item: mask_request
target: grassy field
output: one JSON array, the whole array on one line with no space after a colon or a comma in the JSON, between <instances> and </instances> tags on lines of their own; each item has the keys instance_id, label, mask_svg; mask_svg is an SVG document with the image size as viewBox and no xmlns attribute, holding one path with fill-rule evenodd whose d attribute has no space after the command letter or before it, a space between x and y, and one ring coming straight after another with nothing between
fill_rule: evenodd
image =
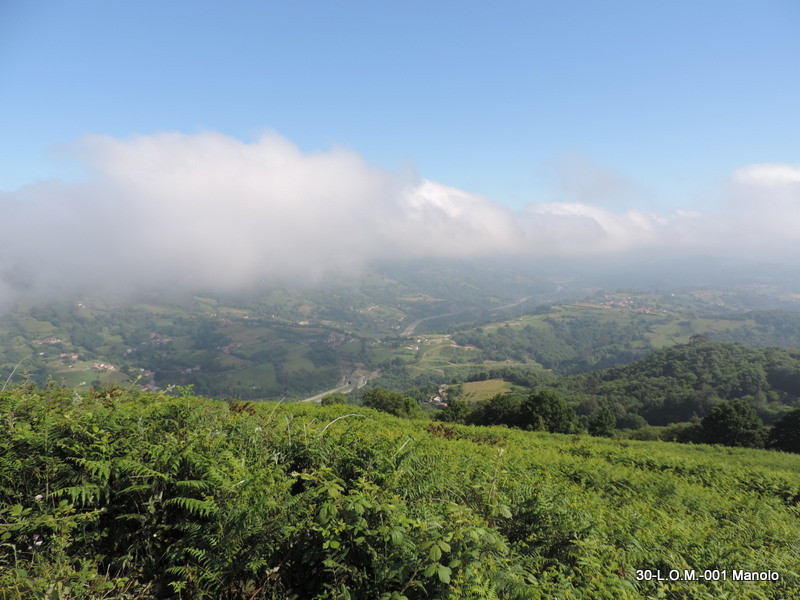
<instances>
[{"instance_id":1,"label":"grassy field","mask_svg":"<svg viewBox=\"0 0 800 600\"><path fill-rule=\"evenodd\" d=\"M495 395L512 391L513 386L507 382L501 379L491 379L482 381L467 382L462 385L462 391L458 398L460 400L471 403L478 402L491 398Z\"/></svg>"},{"instance_id":2,"label":"grassy field","mask_svg":"<svg viewBox=\"0 0 800 600\"><path fill-rule=\"evenodd\" d=\"M686 343L694 334L711 335L717 333L757 326L753 320L730 321L732 320L697 317L699 318L677 318L666 323L654 325L647 337L654 348L660 348L679 343Z\"/></svg>"}]
</instances>

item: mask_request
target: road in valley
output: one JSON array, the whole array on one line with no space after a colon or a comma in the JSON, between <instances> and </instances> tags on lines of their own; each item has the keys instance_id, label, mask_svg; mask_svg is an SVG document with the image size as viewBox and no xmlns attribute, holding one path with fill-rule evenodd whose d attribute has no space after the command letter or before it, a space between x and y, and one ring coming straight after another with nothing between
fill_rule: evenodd
<instances>
[{"instance_id":1,"label":"road in valley","mask_svg":"<svg viewBox=\"0 0 800 600\"><path fill-rule=\"evenodd\" d=\"M380 372L376 371L365 375L359 376L356 383L346 383L339 386L305 399L300 402L319 402L325 396L338 393L346 393L363 387L372 379L378 376ZM408 325L403 331L401 335L404 337L409 337L413 335L417 327L422 323L426 321L455 315L468 312L469 308L464 310L454 311L422 318L415 321ZM513 303L492 309L490 309L490 312L511 308L523 303L534 296L526 296ZM352 381L356 376L356 371L354 370L349 377L345 377L344 381Z\"/></svg>"},{"instance_id":2,"label":"road in valley","mask_svg":"<svg viewBox=\"0 0 800 600\"><path fill-rule=\"evenodd\" d=\"M304 402L320 402L323 397L333 394L340 393L347 393L362 388L372 379L376 378L381 372L375 371L365 374L359 376L355 369L349 376L344 378L347 383L299 401Z\"/></svg>"},{"instance_id":3,"label":"road in valley","mask_svg":"<svg viewBox=\"0 0 800 600\"><path fill-rule=\"evenodd\" d=\"M419 319L410 324L402 333L401 336L408 337L414 334L415 329L423 322L430 320L444 317L451 316L465 312L468 312L465 310L461 310L463 311L458 311L435 315Z\"/></svg>"},{"instance_id":4,"label":"road in valley","mask_svg":"<svg viewBox=\"0 0 800 600\"><path fill-rule=\"evenodd\" d=\"M353 386L349 384L345 384L345 385L335 388L326 391L311 397L301 400L301 402L320 402L323 397L333 394L346 391L350 392Z\"/></svg>"},{"instance_id":5,"label":"road in valley","mask_svg":"<svg viewBox=\"0 0 800 600\"><path fill-rule=\"evenodd\" d=\"M493 312L510 308L512 308L519 305L533 297L532 294L531 296L527 296L520 299L515 302L495 308L491 309L490 312Z\"/></svg>"},{"instance_id":6,"label":"road in valley","mask_svg":"<svg viewBox=\"0 0 800 600\"><path fill-rule=\"evenodd\" d=\"M419 319L413 322L400 334L405 337L409 337L413 335L416 329L421 323L426 321L469 312L470 308L458 311L450 312L431 316ZM512 303L491 309L489 309L489 312L493 312L505 309L512 308L521 304L533 297L532 295L522 298Z\"/></svg>"}]
</instances>

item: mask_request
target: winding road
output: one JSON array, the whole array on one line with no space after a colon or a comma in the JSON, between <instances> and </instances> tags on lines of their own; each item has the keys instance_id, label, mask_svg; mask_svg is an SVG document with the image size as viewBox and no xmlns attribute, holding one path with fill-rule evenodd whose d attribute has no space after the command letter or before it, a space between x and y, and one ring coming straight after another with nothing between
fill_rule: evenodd
<instances>
[{"instance_id":1,"label":"winding road","mask_svg":"<svg viewBox=\"0 0 800 600\"><path fill-rule=\"evenodd\" d=\"M347 392L364 387L370 380L378 375L378 372L374 372L366 376L359 377L357 384L344 384L300 401L303 402L318 402L324 397L328 395L343 392ZM431 320L455 315L467 312L470 310L464 309L430 316L418 319L407 326L403 331L401 335L404 337L409 337L413 335L416 329L421 323ZM526 296L512 303L488 310L492 312L515 307L532 298L534 296ZM352 378L353 374L349 377Z\"/></svg>"},{"instance_id":2,"label":"winding road","mask_svg":"<svg viewBox=\"0 0 800 600\"><path fill-rule=\"evenodd\" d=\"M402 332L401 336L408 337L413 335L416 329L421 323L427 321L468 312L472 309L465 309L463 310L450 312L431 316L419 319L413 322ZM533 294L522 298L512 303L501 306L496 308L488 309L488 313L515 307L534 297Z\"/></svg>"},{"instance_id":3,"label":"winding road","mask_svg":"<svg viewBox=\"0 0 800 600\"><path fill-rule=\"evenodd\" d=\"M380 373L379 371L374 371L364 375L360 375L356 379L356 375L355 371L350 374L350 376L345 378L345 381L350 380L357 379L355 384L351 383L347 383L307 398L300 400L300 402L320 402L323 397L340 392L345 393L359 389L363 387L372 379L376 378Z\"/></svg>"},{"instance_id":4,"label":"winding road","mask_svg":"<svg viewBox=\"0 0 800 600\"><path fill-rule=\"evenodd\" d=\"M430 320L444 317L451 316L465 312L468 310L462 310L458 311L435 315L419 319L410 324L402 333L401 336L408 337L412 335L417 327L423 322Z\"/></svg>"}]
</instances>

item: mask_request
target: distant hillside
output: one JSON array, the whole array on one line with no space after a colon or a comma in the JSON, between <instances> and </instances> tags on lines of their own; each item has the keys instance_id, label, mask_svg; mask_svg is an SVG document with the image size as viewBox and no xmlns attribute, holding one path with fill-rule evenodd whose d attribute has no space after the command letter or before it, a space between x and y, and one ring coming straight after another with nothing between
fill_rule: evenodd
<instances>
[{"instance_id":1,"label":"distant hillside","mask_svg":"<svg viewBox=\"0 0 800 600\"><path fill-rule=\"evenodd\" d=\"M732 326L724 330L711 333L708 337L716 341L734 342L753 347L762 347L777 346L789 348L800 348L800 312L774 310L776 311L749 311L728 316L726 320L731 321ZM740 322L742 326L735 326Z\"/></svg>"},{"instance_id":2,"label":"distant hillside","mask_svg":"<svg viewBox=\"0 0 800 600\"><path fill-rule=\"evenodd\" d=\"M720 280L718 287L610 291L586 286L594 278L568 269L562 273L553 265L536 266L495 261L422 261L384 265L359 275L333 277L314 285L258 285L234 292L142 291L137 297L85 297L46 302L23 301L0 315L0 380L31 380L42 386L51 380L79 390L132 382L151 390L192 384L197 392L217 398L234 397L252 400L302 399L381 377L381 385L406 391L464 380L488 370L515 369L527 379L538 379L542 373L576 374L630 363L657 349L686 342L694 335L756 347L779 346L800 349L800 311L753 310L768 307L798 307L794 286L780 284L779 277Z\"/></svg>"},{"instance_id":3,"label":"distant hillside","mask_svg":"<svg viewBox=\"0 0 800 600\"><path fill-rule=\"evenodd\" d=\"M463 346L476 348L481 351L481 359L493 361L536 362L547 368L564 374L585 372L631 362L644 356L655 349L686 342L694 335L701 334L714 341L736 342L753 347L777 346L800 349L800 312L778 311L715 312L709 311L723 296L718 293L657 294L640 292L634 293L599 294L587 301L543 306L516 318L463 329L452 334L452 340Z\"/></svg>"},{"instance_id":4,"label":"distant hillside","mask_svg":"<svg viewBox=\"0 0 800 600\"><path fill-rule=\"evenodd\" d=\"M701 336L696 336L691 342L661 349L631 364L563 379L561 385L562 389L585 401L591 399L614 406L618 412L639 414L651 424L656 425L687 421L696 416L703 417L714 404L724 400L742 398L752 405L766 422L772 422L791 406L796 406L800 397L800 350L776 348L755 349L732 343L710 342Z\"/></svg>"}]
</instances>

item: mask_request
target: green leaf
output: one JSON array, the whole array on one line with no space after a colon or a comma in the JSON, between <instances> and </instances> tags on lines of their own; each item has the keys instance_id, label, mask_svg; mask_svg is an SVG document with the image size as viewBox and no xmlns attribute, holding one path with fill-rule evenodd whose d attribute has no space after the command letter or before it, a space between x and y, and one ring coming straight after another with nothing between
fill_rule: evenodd
<instances>
[{"instance_id":1,"label":"green leaf","mask_svg":"<svg viewBox=\"0 0 800 600\"><path fill-rule=\"evenodd\" d=\"M434 562L439 561L442 555L441 548L437 545L432 545L429 554L429 559Z\"/></svg>"},{"instance_id":2,"label":"green leaf","mask_svg":"<svg viewBox=\"0 0 800 600\"><path fill-rule=\"evenodd\" d=\"M448 584L450 583L451 569L443 565L439 565L437 572L439 579L442 583Z\"/></svg>"}]
</instances>

